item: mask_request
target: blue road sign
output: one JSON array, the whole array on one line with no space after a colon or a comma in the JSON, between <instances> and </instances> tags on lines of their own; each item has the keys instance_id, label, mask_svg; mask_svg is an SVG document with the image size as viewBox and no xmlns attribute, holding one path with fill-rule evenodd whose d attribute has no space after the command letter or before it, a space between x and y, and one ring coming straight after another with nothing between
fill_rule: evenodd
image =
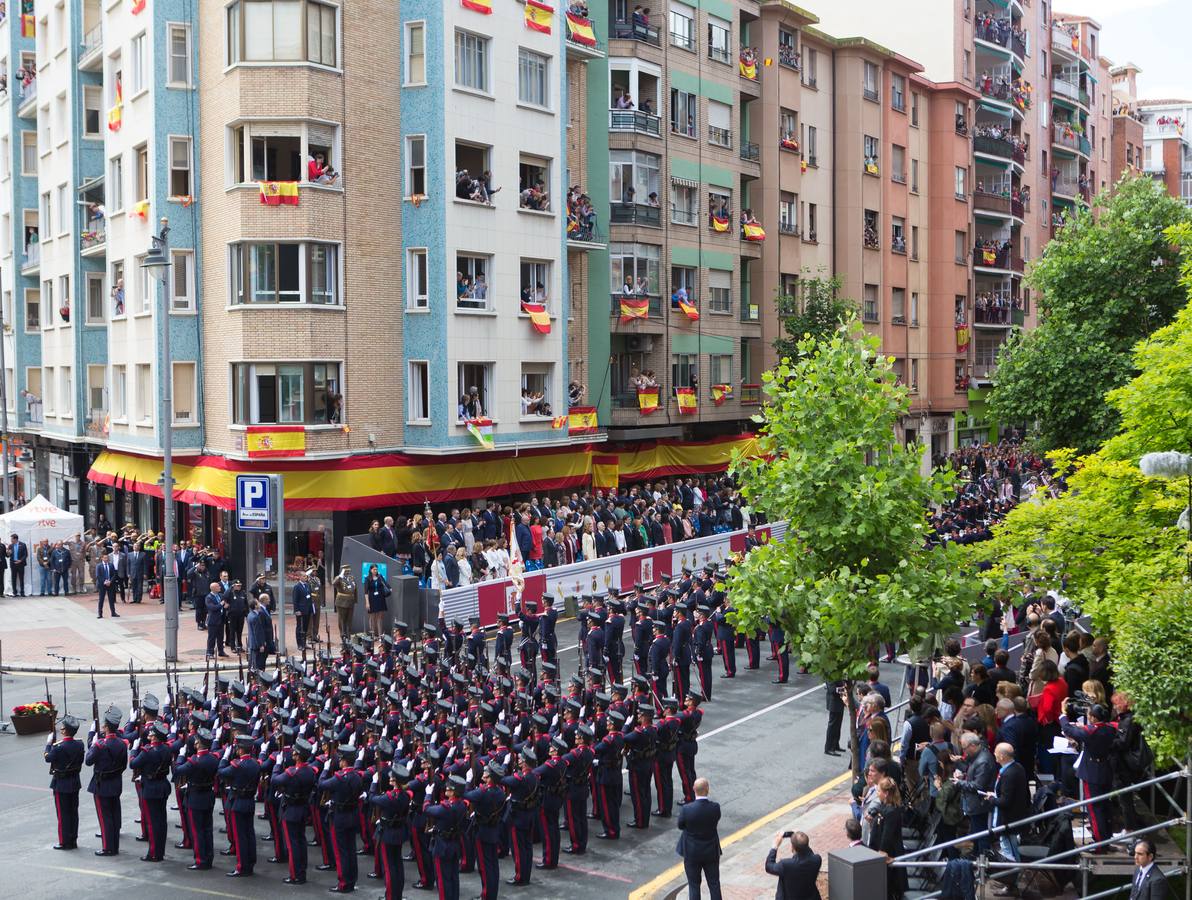
<instances>
[{"instance_id":1,"label":"blue road sign","mask_svg":"<svg viewBox=\"0 0 1192 900\"><path fill-rule=\"evenodd\" d=\"M265 475L237 475L237 527L243 531L271 531L274 527L269 477Z\"/></svg>"}]
</instances>

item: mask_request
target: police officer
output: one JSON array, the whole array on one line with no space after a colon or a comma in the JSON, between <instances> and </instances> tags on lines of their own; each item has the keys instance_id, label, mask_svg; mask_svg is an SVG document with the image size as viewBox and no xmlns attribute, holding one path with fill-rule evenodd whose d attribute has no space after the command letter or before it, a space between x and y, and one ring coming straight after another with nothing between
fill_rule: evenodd
<instances>
[{"instance_id":1,"label":"police officer","mask_svg":"<svg viewBox=\"0 0 1192 900\"><path fill-rule=\"evenodd\" d=\"M55 743L52 732L48 737L43 758L50 765L51 787L54 796L58 826L58 842L53 849L64 850L77 849L78 821L78 804L81 787L80 773L86 752L83 743L75 739L79 726L78 720L71 716L64 716L59 723L60 742Z\"/></svg>"},{"instance_id":2,"label":"police officer","mask_svg":"<svg viewBox=\"0 0 1192 900\"><path fill-rule=\"evenodd\" d=\"M468 812L467 804L462 799L466 784L465 779L458 775L450 775L444 784L445 796L441 803L431 805L426 811L427 819L433 823L435 832L431 850L439 891L440 900L459 900L459 882L460 840L465 828Z\"/></svg>"},{"instance_id":3,"label":"police officer","mask_svg":"<svg viewBox=\"0 0 1192 900\"><path fill-rule=\"evenodd\" d=\"M496 900L500 883L499 856L498 852L501 839L501 820L505 810L506 796L500 782L508 772L500 763L493 761L488 763L484 771L481 786L465 793L464 798L472 808L476 857L481 883L481 900Z\"/></svg>"},{"instance_id":4,"label":"police officer","mask_svg":"<svg viewBox=\"0 0 1192 900\"><path fill-rule=\"evenodd\" d=\"M127 766L127 746L117 733L121 725L122 715L118 708L110 706L103 716L103 735L96 735L85 757L85 763L93 767L93 775L87 791L94 795L101 834L102 849L94 852L98 856L113 856L118 854L121 822L120 798L122 791L122 775Z\"/></svg>"},{"instance_id":5,"label":"police officer","mask_svg":"<svg viewBox=\"0 0 1192 900\"><path fill-rule=\"evenodd\" d=\"M129 764L139 782L140 807L142 823L146 830L148 849L141 859L148 862L158 862L163 860L167 837L167 803L171 790L168 778L173 760L173 752L168 742L170 729L164 722L155 721L147 729L146 736L133 743L135 749Z\"/></svg>"},{"instance_id":6,"label":"police officer","mask_svg":"<svg viewBox=\"0 0 1192 900\"><path fill-rule=\"evenodd\" d=\"M318 789L328 798L330 809L327 824L329 829L338 882L331 892L348 893L354 890L358 874L356 846L356 838L359 827L358 804L364 785L361 775L353 766L358 752L355 746L343 745L338 748L338 769L333 771L330 761L318 783Z\"/></svg>"},{"instance_id":7,"label":"police officer","mask_svg":"<svg viewBox=\"0 0 1192 900\"><path fill-rule=\"evenodd\" d=\"M385 900L401 900L405 885L404 867L401 850L402 845L408 835L408 819L412 795L407 787L410 777L409 769L400 765L393 765L388 772L393 787L384 791L377 790L379 779L376 775L368 799L370 805L378 814L375 836L376 840L376 852L380 857L382 875L385 883Z\"/></svg>"},{"instance_id":8,"label":"police officer","mask_svg":"<svg viewBox=\"0 0 1192 900\"><path fill-rule=\"evenodd\" d=\"M261 766L255 757L256 747L253 737L247 733L236 736L236 750L239 754L238 758L222 760L217 773L227 792L227 817L232 845L236 856L236 869L225 874L229 877L253 876L257 855L254 815L256 794L261 775Z\"/></svg>"},{"instance_id":9,"label":"police officer","mask_svg":"<svg viewBox=\"0 0 1192 900\"><path fill-rule=\"evenodd\" d=\"M213 812L215 804L215 781L219 766L219 757L209 751L214 739L211 731L201 727L195 734L195 753L189 757L181 757L175 768L175 777L185 779L184 805L194 852L195 862L187 867L191 870L208 870L212 868L214 854L213 835Z\"/></svg>"},{"instance_id":10,"label":"police officer","mask_svg":"<svg viewBox=\"0 0 1192 900\"><path fill-rule=\"evenodd\" d=\"M283 771L272 776L271 785L281 795L281 818L286 841L289 869L289 876L284 882L288 884L306 884L307 857L306 826L309 813L310 799L316 787L317 777L315 769L308 764L313 748L309 742L300 738L294 744L294 763Z\"/></svg>"},{"instance_id":11,"label":"police officer","mask_svg":"<svg viewBox=\"0 0 1192 900\"><path fill-rule=\"evenodd\" d=\"M502 779L502 784L508 792L510 800L510 847L514 855L515 876L506 883L513 885L526 885L530 883L530 876L533 860L533 832L540 802L539 781L533 770L537 760L534 750L527 748L522 750L520 757L521 770Z\"/></svg>"}]
</instances>

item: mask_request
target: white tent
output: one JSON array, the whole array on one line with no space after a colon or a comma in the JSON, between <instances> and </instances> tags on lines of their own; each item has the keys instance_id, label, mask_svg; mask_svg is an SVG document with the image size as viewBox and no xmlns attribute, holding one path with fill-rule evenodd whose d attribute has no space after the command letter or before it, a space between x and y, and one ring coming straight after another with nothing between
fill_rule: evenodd
<instances>
[{"instance_id":1,"label":"white tent","mask_svg":"<svg viewBox=\"0 0 1192 900\"><path fill-rule=\"evenodd\" d=\"M83 516L60 509L39 494L29 503L0 517L0 536L6 544L10 536L15 533L31 548L44 538L52 542L70 539L84 531Z\"/></svg>"}]
</instances>

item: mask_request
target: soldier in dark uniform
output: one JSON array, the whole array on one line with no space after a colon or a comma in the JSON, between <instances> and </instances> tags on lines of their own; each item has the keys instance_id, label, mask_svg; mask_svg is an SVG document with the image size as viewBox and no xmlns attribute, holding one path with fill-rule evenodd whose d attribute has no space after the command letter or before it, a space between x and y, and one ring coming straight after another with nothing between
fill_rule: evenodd
<instances>
[{"instance_id":1,"label":"soldier in dark uniform","mask_svg":"<svg viewBox=\"0 0 1192 900\"><path fill-rule=\"evenodd\" d=\"M775 622L771 621L768 627L768 634L772 650L774 654L772 658L778 662L778 677L771 682L777 684L788 683L789 677L790 659L789 648L787 644L785 633L781 626Z\"/></svg>"},{"instance_id":2,"label":"soldier in dark uniform","mask_svg":"<svg viewBox=\"0 0 1192 900\"><path fill-rule=\"evenodd\" d=\"M845 703L841 693L845 688L844 681L833 681L825 683L826 706L828 713L828 721L825 742L825 754L836 755L844 752L840 744L841 731L845 707Z\"/></svg>"},{"instance_id":3,"label":"soldier in dark uniform","mask_svg":"<svg viewBox=\"0 0 1192 900\"><path fill-rule=\"evenodd\" d=\"M86 752L83 742L74 739L79 727L78 719L65 715L58 724L62 739L55 744L53 733L48 737L43 758L50 765L51 787L54 797L58 826L58 842L53 849L66 850L77 849L78 821L78 804L81 787L80 773Z\"/></svg>"},{"instance_id":4,"label":"soldier in dark uniform","mask_svg":"<svg viewBox=\"0 0 1192 900\"><path fill-rule=\"evenodd\" d=\"M545 609L539 619L539 638L542 661L546 663L557 664L557 642L556 625L558 617L558 611L554 608L555 598L551 594L546 594L542 597Z\"/></svg>"},{"instance_id":5,"label":"soldier in dark uniform","mask_svg":"<svg viewBox=\"0 0 1192 900\"><path fill-rule=\"evenodd\" d=\"M679 736L678 699L673 697L664 697L662 701L663 713L657 725L657 747L654 766L654 778L658 804L653 814L663 818L670 818L673 805L673 770L676 759Z\"/></svg>"},{"instance_id":6,"label":"soldier in dark uniform","mask_svg":"<svg viewBox=\"0 0 1192 900\"><path fill-rule=\"evenodd\" d=\"M505 810L506 796L500 782L506 775L506 770L500 763L492 761L484 769L482 786L467 792L464 797L472 809L475 838L476 857L481 883L480 900L497 900L500 880L498 847L501 839L501 820Z\"/></svg>"},{"instance_id":7,"label":"soldier in dark uniform","mask_svg":"<svg viewBox=\"0 0 1192 900\"><path fill-rule=\"evenodd\" d=\"M712 616L717 640L725 670L721 678L735 678L736 670L735 643L735 629L727 619L727 613L732 611L727 604L717 609Z\"/></svg>"},{"instance_id":8,"label":"soldier in dark uniform","mask_svg":"<svg viewBox=\"0 0 1192 900\"><path fill-rule=\"evenodd\" d=\"M1080 781L1082 800L1107 793L1112 790L1114 777L1113 766L1114 744L1117 730L1108 720L1108 711L1101 704L1095 704L1088 709L1086 725L1071 724L1066 713L1058 718L1062 734L1080 745L1081 749L1074 772ZM1108 839L1112 833L1109 827L1108 809L1105 801L1099 801L1088 805L1091 831L1095 842Z\"/></svg>"},{"instance_id":9,"label":"soldier in dark uniform","mask_svg":"<svg viewBox=\"0 0 1192 900\"><path fill-rule=\"evenodd\" d=\"M562 758L570 749L563 738L557 735L550 739L548 746L548 757L545 762L534 769L534 774L538 777L541 794L540 818L543 860L535 866L544 869L554 869L558 867L559 845L559 816L567 787L565 778L567 767Z\"/></svg>"},{"instance_id":10,"label":"soldier in dark uniform","mask_svg":"<svg viewBox=\"0 0 1192 900\"><path fill-rule=\"evenodd\" d=\"M623 786L621 762L624 746L624 738L620 731L626 718L621 712L610 711L607 716L608 731L600 740L594 749L597 765L595 776L598 789L598 811L605 830L597 836L603 839L620 839L620 808Z\"/></svg>"},{"instance_id":11,"label":"soldier in dark uniform","mask_svg":"<svg viewBox=\"0 0 1192 900\"><path fill-rule=\"evenodd\" d=\"M651 789L650 784L656 753L656 730L653 724L654 710L649 704L641 704L637 711L638 725L624 736L624 744L627 755L630 795L635 819L629 823L627 827L644 830L648 828L651 809Z\"/></svg>"},{"instance_id":12,"label":"soldier in dark uniform","mask_svg":"<svg viewBox=\"0 0 1192 900\"><path fill-rule=\"evenodd\" d=\"M656 705L660 707L661 698L667 694L667 680L670 666L669 657L671 646L670 641L666 635L666 624L660 620L655 620L653 624L654 639L649 648L648 663L648 674L652 696Z\"/></svg>"},{"instance_id":13,"label":"soldier in dark uniform","mask_svg":"<svg viewBox=\"0 0 1192 900\"><path fill-rule=\"evenodd\" d=\"M692 639L693 635L692 626L688 619L688 609L680 605L675 608L675 622L671 639L674 681L674 692L677 697L685 697L690 688L690 672Z\"/></svg>"},{"instance_id":14,"label":"soldier in dark uniform","mask_svg":"<svg viewBox=\"0 0 1192 900\"><path fill-rule=\"evenodd\" d=\"M511 659L514 630L509 623L509 616L505 613L497 613L498 627L494 642L494 659Z\"/></svg>"},{"instance_id":15,"label":"soldier in dark uniform","mask_svg":"<svg viewBox=\"0 0 1192 900\"><path fill-rule=\"evenodd\" d=\"M587 670L591 673L605 673L605 647L604 614L594 610L587 615L590 627L585 642Z\"/></svg>"},{"instance_id":16,"label":"soldier in dark uniform","mask_svg":"<svg viewBox=\"0 0 1192 900\"><path fill-rule=\"evenodd\" d=\"M292 601L296 622L296 631L295 640L299 649L305 648L314 610L312 590L307 580L303 578L296 582L292 591Z\"/></svg>"},{"instance_id":17,"label":"soldier in dark uniform","mask_svg":"<svg viewBox=\"0 0 1192 900\"><path fill-rule=\"evenodd\" d=\"M256 745L251 735L238 735L236 739L236 750L240 755L237 759L223 759L218 770L218 776L226 788L228 799L228 820L230 836L236 859L236 868L226 874L230 877L253 876L257 855L254 817L255 811L255 799L261 775L261 766L255 757Z\"/></svg>"},{"instance_id":18,"label":"soldier in dark uniform","mask_svg":"<svg viewBox=\"0 0 1192 900\"><path fill-rule=\"evenodd\" d=\"M533 750L527 748L520 753L521 771L502 778L502 783L508 792L510 800L510 847L514 855L515 877L506 881L512 885L525 885L530 883L530 875L533 862L533 832L541 800L538 779L533 770L537 760Z\"/></svg>"},{"instance_id":19,"label":"soldier in dark uniform","mask_svg":"<svg viewBox=\"0 0 1192 900\"><path fill-rule=\"evenodd\" d=\"M310 798L315 789L317 780L316 770L308 764L313 747L305 739L298 739L294 746L295 763L280 773L274 773L271 780L272 788L281 795L281 819L285 834L289 867L289 877L284 882L290 884L305 884L307 863L306 825L309 812Z\"/></svg>"},{"instance_id":20,"label":"soldier in dark uniform","mask_svg":"<svg viewBox=\"0 0 1192 900\"><path fill-rule=\"evenodd\" d=\"M274 855L269 859L269 863L280 864L289 861L285 833L280 814L280 799L273 787L273 777L283 772L293 762L292 745L296 731L290 726L284 725L274 731L279 745L269 752L262 762L262 779L265 815L269 822L271 831L266 840L272 840L274 844ZM280 700L281 694L275 689L271 689L267 695L270 700Z\"/></svg>"},{"instance_id":21,"label":"soldier in dark uniform","mask_svg":"<svg viewBox=\"0 0 1192 900\"><path fill-rule=\"evenodd\" d=\"M471 631L466 640L466 652L472 656L476 665L488 666L488 658L487 643L479 617L472 617L469 621Z\"/></svg>"},{"instance_id":22,"label":"soldier in dark uniform","mask_svg":"<svg viewBox=\"0 0 1192 900\"><path fill-rule=\"evenodd\" d=\"M371 792L367 800L378 813L375 851L381 859L381 869L385 884L385 900L401 900L404 889L405 879L401 848L408 834L408 820L412 795L406 786L410 779L410 773L404 766L394 765L388 772L393 785L389 790Z\"/></svg>"},{"instance_id":23,"label":"soldier in dark uniform","mask_svg":"<svg viewBox=\"0 0 1192 900\"><path fill-rule=\"evenodd\" d=\"M327 823L335 864L338 882L332 892L345 893L354 891L358 876L356 838L359 827L358 804L364 786L362 777L353 767L357 752L354 746L343 745L338 748L339 768L333 772L331 760L318 783L318 788L328 799L330 807Z\"/></svg>"},{"instance_id":24,"label":"soldier in dark uniform","mask_svg":"<svg viewBox=\"0 0 1192 900\"><path fill-rule=\"evenodd\" d=\"M745 635L744 642L747 655L747 662L746 669L751 670L755 670L760 668L760 642L762 635L761 631L755 630Z\"/></svg>"},{"instance_id":25,"label":"soldier in dark uniform","mask_svg":"<svg viewBox=\"0 0 1192 900\"><path fill-rule=\"evenodd\" d=\"M163 861L168 832L166 807L171 791L169 775L173 759L173 751L168 743L169 729L165 722L157 721L152 724L131 758L129 767L138 779L142 822L146 829L148 852L140 859L150 862Z\"/></svg>"},{"instance_id":26,"label":"soldier in dark uniform","mask_svg":"<svg viewBox=\"0 0 1192 900\"><path fill-rule=\"evenodd\" d=\"M588 837L588 824L586 810L586 800L592 768L595 757L591 748L596 733L590 725L578 725L575 734L576 746L562 757L567 766L565 804L565 820L571 845L562 851L569 854L582 854L586 852Z\"/></svg>"},{"instance_id":27,"label":"soldier in dark uniform","mask_svg":"<svg viewBox=\"0 0 1192 900\"><path fill-rule=\"evenodd\" d=\"M608 617L604 625L604 643L608 661L607 670L610 683L621 683L623 676L624 644L623 640L625 620L623 613L624 607L620 601L610 599Z\"/></svg>"},{"instance_id":28,"label":"soldier in dark uniform","mask_svg":"<svg viewBox=\"0 0 1192 900\"><path fill-rule=\"evenodd\" d=\"M465 779L457 775L450 775L444 785L445 797L441 803L431 805L426 811L427 818L434 824L435 833L431 849L439 892L439 900L459 900L459 881L460 841L466 826L468 807L462 798L466 785Z\"/></svg>"},{"instance_id":29,"label":"soldier in dark uniform","mask_svg":"<svg viewBox=\"0 0 1192 900\"><path fill-rule=\"evenodd\" d=\"M533 601L529 601L522 597L520 609L521 623L521 639L518 645L521 664L530 674L530 682L537 681L537 661L539 646L536 638L540 618L536 612L537 604Z\"/></svg>"},{"instance_id":30,"label":"soldier in dark uniform","mask_svg":"<svg viewBox=\"0 0 1192 900\"><path fill-rule=\"evenodd\" d=\"M213 836L213 812L215 804L215 781L219 766L219 757L209 751L214 738L209 730L202 728L195 733L196 752L189 758L181 758L175 767L175 777L185 779L184 805L194 852L195 862L187 867L192 870L211 870L214 855Z\"/></svg>"},{"instance_id":31,"label":"soldier in dark uniform","mask_svg":"<svg viewBox=\"0 0 1192 900\"><path fill-rule=\"evenodd\" d=\"M694 798L693 784L696 779L695 757L698 750L698 730L702 721L703 711L699 708L700 696L692 691L686 695L685 709L679 713L679 739L676 751L676 761L679 772L683 795L683 803L691 802Z\"/></svg>"},{"instance_id":32,"label":"soldier in dark uniform","mask_svg":"<svg viewBox=\"0 0 1192 900\"><path fill-rule=\"evenodd\" d=\"M127 746L118 734L122 719L121 711L113 705L104 713L102 726L105 733L97 736L85 756L85 763L93 767L93 775L87 791L94 795L103 848L94 852L99 856L113 856L118 854L121 822L120 798L122 791L122 775L127 766Z\"/></svg>"}]
</instances>

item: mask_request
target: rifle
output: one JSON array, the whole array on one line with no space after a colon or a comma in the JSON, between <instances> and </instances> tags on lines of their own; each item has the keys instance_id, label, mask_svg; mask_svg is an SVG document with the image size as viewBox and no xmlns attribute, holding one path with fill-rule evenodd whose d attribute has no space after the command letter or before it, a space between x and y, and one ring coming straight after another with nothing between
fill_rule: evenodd
<instances>
[{"instance_id":1,"label":"rifle","mask_svg":"<svg viewBox=\"0 0 1192 900\"><path fill-rule=\"evenodd\" d=\"M93 666L91 669L91 690L92 698L93 732L98 735L99 729L99 707Z\"/></svg>"},{"instance_id":2,"label":"rifle","mask_svg":"<svg viewBox=\"0 0 1192 900\"><path fill-rule=\"evenodd\" d=\"M331 633L329 617L325 609L324 622L326 634L327 648L328 652L331 652ZM341 635L341 644L345 636Z\"/></svg>"},{"instance_id":3,"label":"rifle","mask_svg":"<svg viewBox=\"0 0 1192 900\"><path fill-rule=\"evenodd\" d=\"M241 649L237 649L239 679L242 684L244 681L244 666L243 653Z\"/></svg>"},{"instance_id":4,"label":"rifle","mask_svg":"<svg viewBox=\"0 0 1192 900\"><path fill-rule=\"evenodd\" d=\"M218 650L214 660L214 672L216 687L216 702L218 705L219 683L219 659Z\"/></svg>"},{"instance_id":5,"label":"rifle","mask_svg":"<svg viewBox=\"0 0 1192 900\"><path fill-rule=\"evenodd\" d=\"M139 717L139 709L140 705L139 698L139 690L134 671L133 661L130 657L129 666L129 671L130 687L132 695L132 710L130 716L130 720L134 720Z\"/></svg>"},{"instance_id":6,"label":"rifle","mask_svg":"<svg viewBox=\"0 0 1192 900\"><path fill-rule=\"evenodd\" d=\"M207 700L209 695L210 673L211 662L209 658L206 662L206 669L204 677L203 690L203 694L204 700Z\"/></svg>"},{"instance_id":7,"label":"rifle","mask_svg":"<svg viewBox=\"0 0 1192 900\"><path fill-rule=\"evenodd\" d=\"M49 687L48 686L48 677L44 678L46 693L46 701L48 706L53 707L53 702Z\"/></svg>"},{"instance_id":8,"label":"rifle","mask_svg":"<svg viewBox=\"0 0 1192 900\"><path fill-rule=\"evenodd\" d=\"M168 700L172 716L177 717L177 709L175 703L175 694L170 676L170 668L167 662L166 669L166 688Z\"/></svg>"}]
</instances>

